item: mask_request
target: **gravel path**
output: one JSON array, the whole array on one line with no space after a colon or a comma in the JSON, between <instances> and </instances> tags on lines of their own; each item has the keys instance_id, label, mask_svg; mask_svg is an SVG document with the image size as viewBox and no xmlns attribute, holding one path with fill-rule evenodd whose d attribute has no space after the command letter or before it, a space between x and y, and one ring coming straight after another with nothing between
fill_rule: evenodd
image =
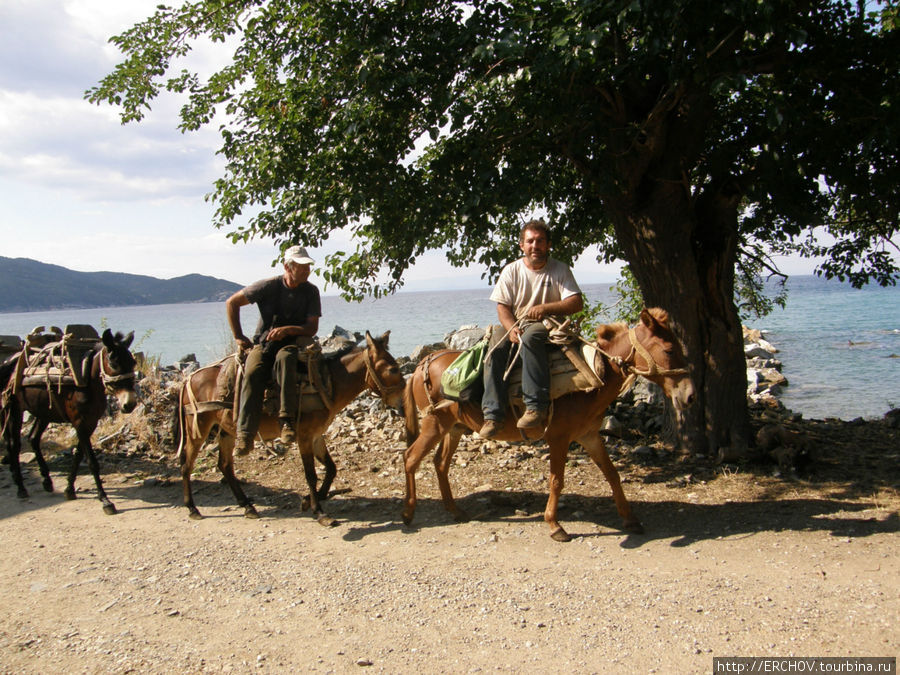
<instances>
[{"instance_id":1,"label":"gravel path","mask_svg":"<svg viewBox=\"0 0 900 675\"><path fill-rule=\"evenodd\" d=\"M358 443L332 448L341 471L326 509L340 524L324 529L296 507L301 473L298 458L257 452L238 461L238 472L259 505L261 520L246 520L212 470L198 478L196 496L205 520L188 520L172 458L159 462L157 474L147 475L152 464L105 458L106 484L120 514L103 516L88 476L79 478L80 500L66 503L61 494L63 475L55 472L57 493L43 494L34 473L28 483L32 497L20 502L5 471L0 479L0 597L0 672L9 673L335 672L434 673L504 672L571 673L644 672L676 673L711 672L714 655L896 656L900 642L900 577L896 491L883 490L869 499L742 472L720 472L714 481L642 482L623 466L626 491L648 532L640 536L622 534L609 493L595 468L573 459L560 513L575 540L567 545L552 541L541 518L545 496L540 453L463 450L451 476L462 504L475 518L467 524L453 523L441 508L432 469L424 464L420 481L421 501L414 530L400 525L397 450L387 446L363 459Z\"/></svg>"}]
</instances>

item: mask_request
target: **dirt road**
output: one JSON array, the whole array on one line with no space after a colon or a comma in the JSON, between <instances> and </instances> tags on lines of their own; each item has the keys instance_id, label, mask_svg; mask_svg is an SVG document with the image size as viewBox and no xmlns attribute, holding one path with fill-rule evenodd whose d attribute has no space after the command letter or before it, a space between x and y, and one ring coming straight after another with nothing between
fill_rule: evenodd
<instances>
[{"instance_id":1,"label":"dirt road","mask_svg":"<svg viewBox=\"0 0 900 675\"><path fill-rule=\"evenodd\" d=\"M336 672L433 673L505 672L572 673L645 672L674 673L712 672L713 656L896 656L900 642L900 580L897 469L873 441L866 456L896 468L865 483L854 479L845 453L819 457L822 474L802 481L773 477L770 470L693 465L658 450L649 464L624 448L617 458L628 495L647 532L641 536L622 534L609 491L598 471L583 456L570 459L560 517L575 540L567 545L552 541L542 520L547 467L540 448L464 442L451 475L460 503L474 519L457 525L442 511L431 465L424 462L419 481L421 500L414 529L399 521L401 486L398 436L391 428L376 432L379 441L356 441L346 419L330 443L340 472L327 509L340 523L325 529L297 508L302 472L298 458L258 451L238 460L238 469L263 518L247 521L217 477L210 455L197 477L195 496L205 519L191 522L182 506L175 459L125 451L104 456L105 483L121 513L104 516L88 476L79 477L80 499L67 503L61 494L67 457L53 461L56 493L44 494L31 464L29 500L18 501L5 467L0 481L0 673Z\"/></svg>"}]
</instances>

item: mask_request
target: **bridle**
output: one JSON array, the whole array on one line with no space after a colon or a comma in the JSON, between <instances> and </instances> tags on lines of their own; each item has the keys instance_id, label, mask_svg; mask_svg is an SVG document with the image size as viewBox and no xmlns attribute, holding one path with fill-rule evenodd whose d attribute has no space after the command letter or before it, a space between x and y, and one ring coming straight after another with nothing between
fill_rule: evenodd
<instances>
[{"instance_id":1,"label":"bridle","mask_svg":"<svg viewBox=\"0 0 900 675\"><path fill-rule=\"evenodd\" d=\"M113 373L108 370L108 363L109 359L107 347L104 345L101 350L100 357L100 373L102 382L107 393L114 394L117 389L122 388L119 386L114 386L118 383L128 380L135 380L135 374L133 370L123 373Z\"/></svg>"},{"instance_id":2,"label":"bridle","mask_svg":"<svg viewBox=\"0 0 900 675\"><path fill-rule=\"evenodd\" d=\"M380 396L383 402L387 403L388 396L405 388L405 384L400 384L387 386L379 376L374 367L368 348L365 348L363 352L363 358L367 373L366 378L366 385L372 390Z\"/></svg>"},{"instance_id":3,"label":"bridle","mask_svg":"<svg viewBox=\"0 0 900 675\"><path fill-rule=\"evenodd\" d=\"M689 372L687 368L672 368L668 369L660 368L650 353L638 340L634 328L629 328L629 338L632 348L628 356L624 358L612 356L598 348L599 352L622 370L626 377L620 390L620 395L631 387L639 375L648 379L658 376L687 375ZM635 364L636 356L640 356L648 365L645 370L638 369Z\"/></svg>"}]
</instances>

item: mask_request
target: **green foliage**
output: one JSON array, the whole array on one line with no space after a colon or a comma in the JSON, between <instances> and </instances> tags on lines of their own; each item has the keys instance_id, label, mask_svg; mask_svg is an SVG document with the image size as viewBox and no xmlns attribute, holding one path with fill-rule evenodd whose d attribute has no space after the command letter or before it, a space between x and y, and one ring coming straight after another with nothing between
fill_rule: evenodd
<instances>
[{"instance_id":1,"label":"green foliage","mask_svg":"<svg viewBox=\"0 0 900 675\"><path fill-rule=\"evenodd\" d=\"M573 316L573 320L580 326L580 331L583 336L592 339L599 325L612 322L624 322L632 325L637 322L645 305L642 294L635 278L630 269L626 265L621 271L616 283L611 289L617 298L612 304L606 305L600 301L592 305L584 296L584 309Z\"/></svg>"},{"instance_id":2,"label":"green foliage","mask_svg":"<svg viewBox=\"0 0 900 675\"><path fill-rule=\"evenodd\" d=\"M590 245L599 244L607 261L626 256L634 267L649 264L623 245L624 228L638 229L631 218L662 185L683 183L695 205L729 185L741 195L750 215L739 220L706 219L688 211L674 213L702 260L705 251L720 249L733 264L739 255L727 246L733 227L746 256L759 248L826 256L821 273L861 282L895 283L897 276L898 161L900 65L896 3L852 3L840 1L675 0L663 3L482 0L472 3L438 0L299 2L292 0L194 0L174 9L161 4L154 15L113 39L125 59L85 96L120 107L123 122L140 121L164 90L184 97L180 128L187 132L219 120L225 171L212 192L216 226L228 228L235 243L259 237L320 247L336 229L348 228L358 248L328 255L326 280L350 297L388 293L401 286L404 272L427 250L444 249L451 264L481 264L489 278L517 254L514 236L523 217L543 209L555 226L554 254L569 262ZM206 78L181 66L194 45L204 38L233 46L231 62ZM813 227L822 227L836 242L826 245L808 239Z\"/></svg>"},{"instance_id":3,"label":"green foliage","mask_svg":"<svg viewBox=\"0 0 900 675\"><path fill-rule=\"evenodd\" d=\"M153 377L158 371L161 364L161 355L158 354L150 356L146 355L142 352L136 352L135 357L136 363L135 367L136 371L144 377Z\"/></svg>"}]
</instances>

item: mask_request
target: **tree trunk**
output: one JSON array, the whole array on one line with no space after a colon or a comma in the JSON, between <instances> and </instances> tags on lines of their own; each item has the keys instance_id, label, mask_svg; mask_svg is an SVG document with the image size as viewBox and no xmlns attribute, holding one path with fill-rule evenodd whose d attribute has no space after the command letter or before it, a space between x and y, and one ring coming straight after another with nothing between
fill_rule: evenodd
<instances>
[{"instance_id":1,"label":"tree trunk","mask_svg":"<svg viewBox=\"0 0 900 675\"><path fill-rule=\"evenodd\" d=\"M746 371L741 324L734 300L734 267L736 260L737 228L736 205L733 194L721 189L692 200L683 184L659 181L641 205L630 204L617 208L616 229L619 242L637 280L647 305L663 307L669 314L672 326L682 343L697 393L697 402L676 420L676 434L681 447L691 452L725 459L744 454L748 445L750 431L746 395Z\"/></svg>"}]
</instances>

